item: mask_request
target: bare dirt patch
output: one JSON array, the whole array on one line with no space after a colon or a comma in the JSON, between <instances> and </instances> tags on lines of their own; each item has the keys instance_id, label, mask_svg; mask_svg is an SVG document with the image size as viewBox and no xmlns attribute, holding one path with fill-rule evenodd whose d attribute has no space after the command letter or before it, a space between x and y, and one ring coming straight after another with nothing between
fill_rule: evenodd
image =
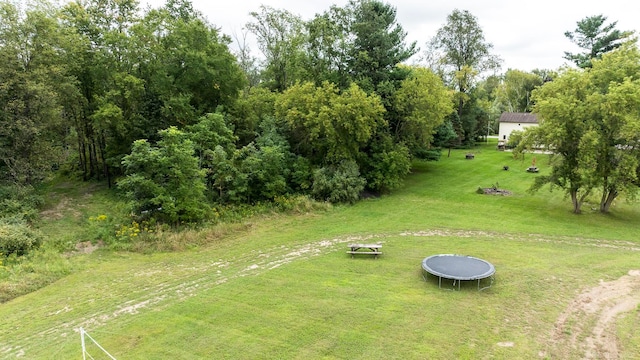
<instances>
[{"instance_id":1,"label":"bare dirt patch","mask_svg":"<svg viewBox=\"0 0 640 360\"><path fill-rule=\"evenodd\" d=\"M89 254L100 248L104 246L104 242L100 241L95 244L94 244L90 241L86 241L78 243L75 245L76 252L84 254Z\"/></svg>"},{"instance_id":2,"label":"bare dirt patch","mask_svg":"<svg viewBox=\"0 0 640 360\"><path fill-rule=\"evenodd\" d=\"M486 195L496 195L507 196L512 195L512 192L508 190L496 188L497 187L491 187L489 188L480 188L479 187L478 192Z\"/></svg>"},{"instance_id":3,"label":"bare dirt patch","mask_svg":"<svg viewBox=\"0 0 640 360\"><path fill-rule=\"evenodd\" d=\"M583 292L574 299L556 321L551 337L550 354L543 354L554 358L573 358L577 354L584 359L620 359L616 336L616 321L620 315L635 310L640 304L640 270L632 270L627 274L616 280L607 282L601 281L599 285Z\"/></svg>"},{"instance_id":4,"label":"bare dirt patch","mask_svg":"<svg viewBox=\"0 0 640 360\"><path fill-rule=\"evenodd\" d=\"M40 215L46 220L59 220L63 218L67 214L71 214L75 218L80 218L81 214L74 206L71 202L71 199L66 197L62 197L55 206L49 209L41 211Z\"/></svg>"}]
</instances>

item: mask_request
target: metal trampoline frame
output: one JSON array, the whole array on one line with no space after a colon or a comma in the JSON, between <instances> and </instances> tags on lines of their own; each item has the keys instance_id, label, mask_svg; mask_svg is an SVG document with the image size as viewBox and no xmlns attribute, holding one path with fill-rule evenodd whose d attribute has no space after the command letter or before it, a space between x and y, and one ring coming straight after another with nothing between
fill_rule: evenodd
<instances>
[{"instance_id":1,"label":"metal trampoline frame","mask_svg":"<svg viewBox=\"0 0 640 360\"><path fill-rule=\"evenodd\" d=\"M442 278L453 280L453 290L455 290L456 282L458 286L458 292L461 288L461 281L477 281L478 291L482 291L492 286L494 281L495 268L492 264L485 260L470 256L454 254L436 254L423 259L422 263L423 277L426 282L428 274L438 277L438 282L439 288L442 288ZM466 263L476 265L480 264L487 269L483 273L467 274L463 275L459 274L455 274L449 269L435 269L429 265L430 260L441 259L445 258L450 258L459 263L458 265ZM481 281L488 278L490 281L489 285L484 287L480 287Z\"/></svg>"}]
</instances>

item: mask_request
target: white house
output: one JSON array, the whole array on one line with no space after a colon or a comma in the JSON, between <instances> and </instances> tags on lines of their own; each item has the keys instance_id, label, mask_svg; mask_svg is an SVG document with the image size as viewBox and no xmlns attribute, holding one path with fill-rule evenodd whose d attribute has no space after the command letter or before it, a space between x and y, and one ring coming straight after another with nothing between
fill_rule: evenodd
<instances>
[{"instance_id":1,"label":"white house","mask_svg":"<svg viewBox=\"0 0 640 360\"><path fill-rule=\"evenodd\" d=\"M531 113L518 113L506 112L501 114L499 121L499 131L498 146L503 147L508 142L510 134L515 130L522 131L527 128L539 125L538 120L536 115Z\"/></svg>"}]
</instances>

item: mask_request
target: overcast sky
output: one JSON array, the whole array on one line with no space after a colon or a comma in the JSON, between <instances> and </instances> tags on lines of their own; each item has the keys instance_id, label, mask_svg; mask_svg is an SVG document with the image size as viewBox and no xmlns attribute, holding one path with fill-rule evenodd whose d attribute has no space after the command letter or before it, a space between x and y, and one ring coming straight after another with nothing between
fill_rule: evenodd
<instances>
[{"instance_id":1,"label":"overcast sky","mask_svg":"<svg viewBox=\"0 0 640 360\"><path fill-rule=\"evenodd\" d=\"M640 32L640 0L545 0L531 1L495 0L434 0L394 0L386 1L397 9L397 20L407 32L407 42L416 41L421 50L425 48L425 43L433 37L437 31L446 21L446 17L455 9L470 11L477 19L484 32L485 40L494 45L493 52L503 59L503 72L509 68L529 71L536 68L545 69L556 69L567 62L563 59L564 51L578 52L578 49L564 35L564 31L573 31L576 27L576 22L586 17L601 14L608 18L607 23L617 21L617 29ZM344 7L349 0L316 0L312 1L296 0L192 0L193 6L204 14L208 21L218 27L227 35L241 34L246 23L251 20L250 11L258 11L261 4L280 9L285 9L307 20L329 8L333 4ZM148 4L155 8L163 5L165 0L141 0L142 5ZM257 46L249 44L253 52L258 52Z\"/></svg>"}]
</instances>

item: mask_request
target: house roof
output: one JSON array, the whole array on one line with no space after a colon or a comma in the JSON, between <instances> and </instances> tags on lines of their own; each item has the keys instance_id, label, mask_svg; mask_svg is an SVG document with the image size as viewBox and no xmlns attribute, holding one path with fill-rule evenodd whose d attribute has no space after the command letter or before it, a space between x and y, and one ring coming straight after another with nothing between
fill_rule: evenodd
<instances>
[{"instance_id":1,"label":"house roof","mask_svg":"<svg viewBox=\"0 0 640 360\"><path fill-rule=\"evenodd\" d=\"M538 124L538 119L536 115L532 113L521 113L505 112L501 114L499 122L512 123L533 123Z\"/></svg>"}]
</instances>

